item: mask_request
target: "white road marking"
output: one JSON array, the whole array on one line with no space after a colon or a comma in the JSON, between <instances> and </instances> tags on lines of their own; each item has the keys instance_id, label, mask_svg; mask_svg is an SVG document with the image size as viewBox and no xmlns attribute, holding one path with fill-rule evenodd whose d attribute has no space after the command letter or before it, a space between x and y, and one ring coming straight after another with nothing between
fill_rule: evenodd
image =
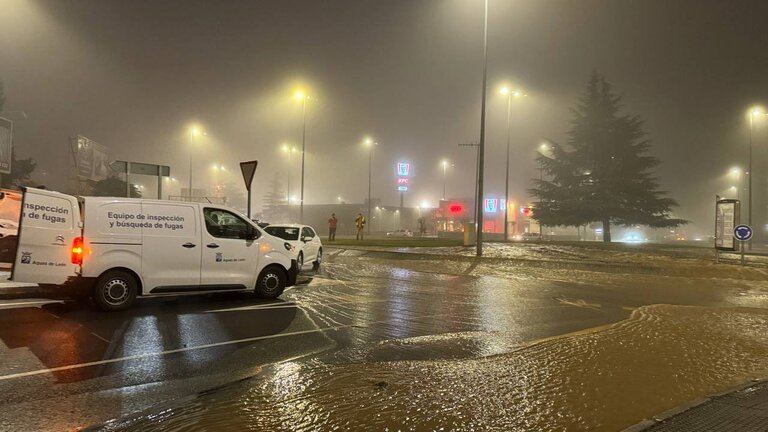
<instances>
[{"instance_id":1,"label":"white road marking","mask_svg":"<svg viewBox=\"0 0 768 432\"><path fill-rule=\"evenodd\" d=\"M6 303L0 303L0 308L10 308L20 306L38 305L45 304L58 303L62 304L65 302L61 300L41 300L39 301L16 302Z\"/></svg>"},{"instance_id":2,"label":"white road marking","mask_svg":"<svg viewBox=\"0 0 768 432\"><path fill-rule=\"evenodd\" d=\"M101 340L107 343L111 343L111 341L102 337L94 332L91 332L92 335Z\"/></svg>"},{"instance_id":3,"label":"white road marking","mask_svg":"<svg viewBox=\"0 0 768 432\"><path fill-rule=\"evenodd\" d=\"M0 376L0 381L44 374L107 364L117 363L126 361L166 355L190 351L217 347L269 339L274 339L278 338L336 330L355 327L364 327L376 324L380 324L391 323L391 319L366 323L343 325L308 330L274 334L213 343L189 347L140 354L111 359L76 364L12 374ZM411 320L441 316L446 314L436 314L413 317L409 318Z\"/></svg>"},{"instance_id":4,"label":"white road marking","mask_svg":"<svg viewBox=\"0 0 768 432\"><path fill-rule=\"evenodd\" d=\"M251 305L229 308L210 310L203 312L206 313L226 312L237 311L255 310L270 309L293 308L299 307L298 305L292 302L286 303L280 303L261 305Z\"/></svg>"}]
</instances>

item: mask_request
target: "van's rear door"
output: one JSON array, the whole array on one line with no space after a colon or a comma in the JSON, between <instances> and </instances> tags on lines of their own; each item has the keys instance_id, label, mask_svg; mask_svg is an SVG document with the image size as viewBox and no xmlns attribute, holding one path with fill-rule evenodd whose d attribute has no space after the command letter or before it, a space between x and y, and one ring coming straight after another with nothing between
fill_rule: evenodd
<instances>
[{"instance_id":1,"label":"van's rear door","mask_svg":"<svg viewBox=\"0 0 768 432\"><path fill-rule=\"evenodd\" d=\"M23 195L18 235L18 244L11 276L11 280L18 282L28 282L46 284L64 284L69 277L77 276L79 266L71 263L71 251L74 238L81 236L81 215L77 198L72 196L40 189L26 188Z\"/></svg>"}]
</instances>

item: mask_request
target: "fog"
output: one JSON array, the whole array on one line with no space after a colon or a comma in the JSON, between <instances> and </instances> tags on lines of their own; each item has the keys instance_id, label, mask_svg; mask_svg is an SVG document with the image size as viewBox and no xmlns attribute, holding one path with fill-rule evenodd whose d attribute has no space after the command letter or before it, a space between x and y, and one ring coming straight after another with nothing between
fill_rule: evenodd
<instances>
[{"instance_id":1,"label":"fog","mask_svg":"<svg viewBox=\"0 0 768 432\"><path fill-rule=\"evenodd\" d=\"M457 144L478 141L482 70L482 2L477 0L297 1L174 1L58 0L42 1L0 0L0 78L5 84L6 111L24 110L29 117L16 119L14 142L19 155L40 162L35 178L53 188L66 184L69 164L68 137L80 133L110 148L113 158L170 165L172 175L186 187L191 148L195 188L211 183L211 164L224 164L233 182L241 184L237 161L258 159L254 197L257 210L275 174L285 183L288 161L280 144L301 145L301 106L291 96L298 87L307 91L306 203L363 202L367 194L367 149L360 143L368 135L378 142L373 154L373 197L389 205L396 205L395 162L410 161L415 173L405 205L436 204L442 193L442 159L456 164L447 172L447 196L471 198L474 188L474 151ZM690 220L703 234L711 232L712 200L731 186L725 175L732 166L744 166L748 141L747 109L757 103L768 103L767 4L761 1L627 0L490 0L485 196L503 196L506 99L497 92L502 83L524 91L528 96L513 101L511 123L512 160L510 196L525 202L531 178L538 175L534 152L543 138L564 142L576 100L594 69L605 75L622 98L627 113L641 116L662 165L656 170L663 188L681 203L674 215ZM768 166L768 117L754 124L755 193L765 195ZM298 195L299 158L295 155L291 171L292 195ZM189 129L194 123L208 134L190 143Z\"/></svg>"}]
</instances>

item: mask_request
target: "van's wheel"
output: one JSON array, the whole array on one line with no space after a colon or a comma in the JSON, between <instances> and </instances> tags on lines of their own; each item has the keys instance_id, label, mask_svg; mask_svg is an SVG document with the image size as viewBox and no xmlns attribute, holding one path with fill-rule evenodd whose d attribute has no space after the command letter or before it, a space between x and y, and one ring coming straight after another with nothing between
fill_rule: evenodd
<instances>
[{"instance_id":1,"label":"van's wheel","mask_svg":"<svg viewBox=\"0 0 768 432\"><path fill-rule=\"evenodd\" d=\"M99 278L95 284L93 298L97 306L101 309L107 311L115 311L127 309L134 303L138 289L138 284L133 275L125 271L113 270L105 273Z\"/></svg>"},{"instance_id":2,"label":"van's wheel","mask_svg":"<svg viewBox=\"0 0 768 432\"><path fill-rule=\"evenodd\" d=\"M276 266L270 266L263 270L259 277L256 284L255 291L257 295L262 298L272 299L281 295L286 287L287 281L287 276L284 270Z\"/></svg>"},{"instance_id":3,"label":"van's wheel","mask_svg":"<svg viewBox=\"0 0 768 432\"><path fill-rule=\"evenodd\" d=\"M298 270L301 271L303 267L304 261L304 259L303 252L300 252L297 257L297 262Z\"/></svg>"},{"instance_id":4,"label":"van's wheel","mask_svg":"<svg viewBox=\"0 0 768 432\"><path fill-rule=\"evenodd\" d=\"M318 271L320 268L322 261L322 249L319 249L317 253L317 255L316 259L313 264L313 269L314 271Z\"/></svg>"}]
</instances>

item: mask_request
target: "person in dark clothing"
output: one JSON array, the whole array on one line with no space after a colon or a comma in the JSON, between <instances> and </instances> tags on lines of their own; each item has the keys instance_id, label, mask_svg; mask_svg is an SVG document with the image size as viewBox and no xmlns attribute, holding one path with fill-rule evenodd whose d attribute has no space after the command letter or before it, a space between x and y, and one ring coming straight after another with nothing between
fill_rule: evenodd
<instances>
[{"instance_id":1,"label":"person in dark clothing","mask_svg":"<svg viewBox=\"0 0 768 432\"><path fill-rule=\"evenodd\" d=\"M335 241L337 226L338 221L334 213L333 212L331 216L328 220L329 234L329 241Z\"/></svg>"}]
</instances>

